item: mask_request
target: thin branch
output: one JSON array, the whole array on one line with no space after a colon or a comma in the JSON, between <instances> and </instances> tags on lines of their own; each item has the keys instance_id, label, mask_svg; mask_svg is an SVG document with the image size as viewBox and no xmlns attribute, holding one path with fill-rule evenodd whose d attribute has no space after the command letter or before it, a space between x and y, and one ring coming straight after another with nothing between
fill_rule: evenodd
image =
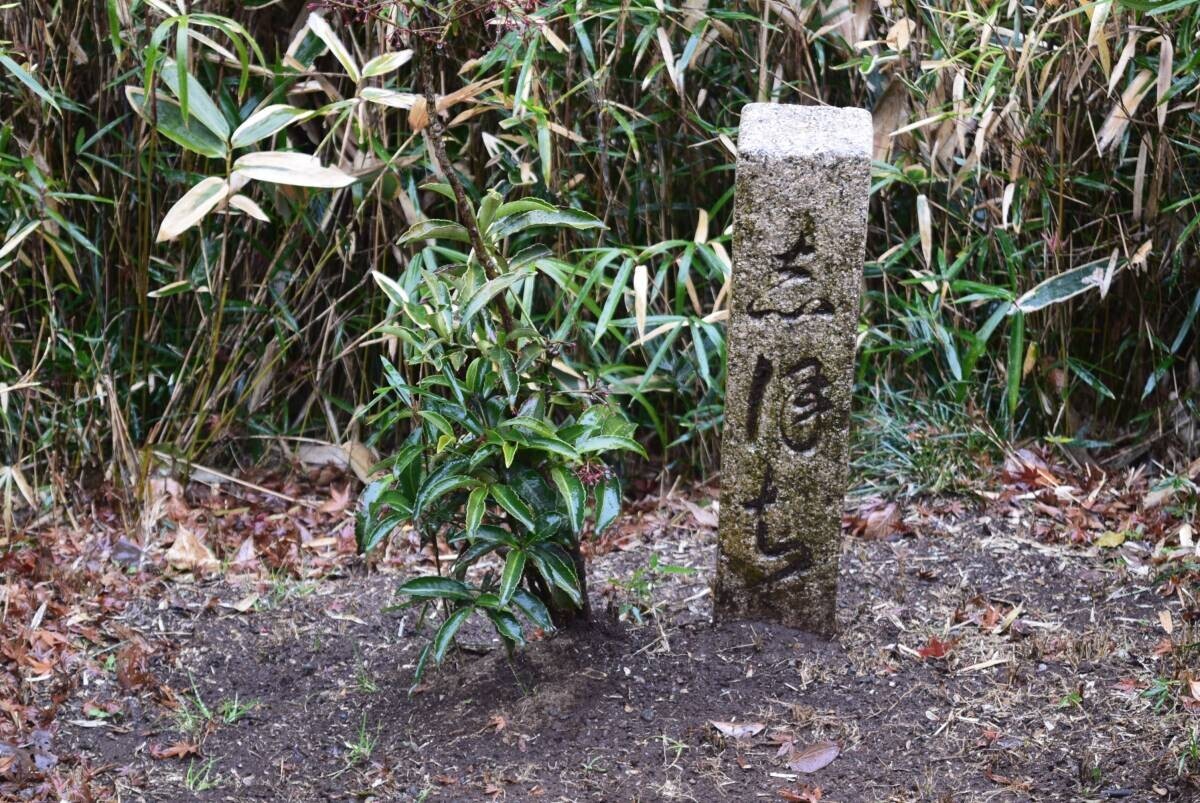
<instances>
[{"instance_id":1,"label":"thin branch","mask_svg":"<svg viewBox=\"0 0 1200 803\"><path fill-rule=\"evenodd\" d=\"M423 43L418 54L419 67L428 117L428 137L437 162L453 191L460 220L468 231L472 246L488 280L497 278L500 272L490 252L486 246L471 203L446 151L445 144L445 129L437 110L437 92L432 61L436 60L440 69L442 57L436 44ZM494 297L506 333L511 333L514 327L511 312L502 293Z\"/></svg>"}]
</instances>

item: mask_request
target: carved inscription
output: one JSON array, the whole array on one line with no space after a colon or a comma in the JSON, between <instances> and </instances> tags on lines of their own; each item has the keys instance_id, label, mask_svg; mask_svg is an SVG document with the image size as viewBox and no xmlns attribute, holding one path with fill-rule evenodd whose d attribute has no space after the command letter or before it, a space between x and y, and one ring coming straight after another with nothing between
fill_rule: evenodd
<instances>
[{"instance_id":1,"label":"carved inscription","mask_svg":"<svg viewBox=\"0 0 1200 803\"><path fill-rule=\"evenodd\" d=\"M830 384L824 375L819 360L805 357L786 373L787 388L778 412L780 433L784 443L797 452L807 452L816 446L819 437L821 417L833 408L827 394ZM746 424L747 439L757 441L764 402L774 374L774 365L766 356L758 355L747 399Z\"/></svg>"},{"instance_id":2,"label":"carved inscription","mask_svg":"<svg viewBox=\"0 0 1200 803\"><path fill-rule=\"evenodd\" d=\"M826 394L830 384L824 375L819 360L812 358L806 358L798 363L787 375L789 382L789 392L780 409L780 429L783 440L790 448L798 452L806 452L815 447L820 435L821 418L833 408Z\"/></svg>"},{"instance_id":3,"label":"carved inscription","mask_svg":"<svg viewBox=\"0 0 1200 803\"><path fill-rule=\"evenodd\" d=\"M750 387L746 423L748 440L753 441L758 438L759 421L763 400L768 386L773 375L773 365L770 360L762 355L758 355Z\"/></svg>"},{"instance_id":4,"label":"carved inscription","mask_svg":"<svg viewBox=\"0 0 1200 803\"><path fill-rule=\"evenodd\" d=\"M758 493L755 497L743 504L744 508L755 515L755 544L758 551L765 556L772 557L791 556L785 566L763 578L760 583L768 583L807 569L812 565L811 551L803 539L798 538L775 542L770 537L770 528L767 519L768 508L778 501L778 492L773 479L773 471L769 463L765 469Z\"/></svg>"},{"instance_id":5,"label":"carved inscription","mask_svg":"<svg viewBox=\"0 0 1200 803\"><path fill-rule=\"evenodd\" d=\"M786 269L792 266L799 256L810 256L815 252L812 246L808 241L808 235L806 230L812 227L811 217L805 215L803 219L803 225L798 237L792 246L783 252L773 257L780 262L782 268Z\"/></svg>"},{"instance_id":6,"label":"carved inscription","mask_svg":"<svg viewBox=\"0 0 1200 803\"><path fill-rule=\"evenodd\" d=\"M759 318L769 315L777 315L785 319L792 320L811 315L830 316L834 313L831 303L826 299L819 296L813 286L813 278L810 270L802 264L815 253L808 234L812 228L812 218L805 214L798 237L789 248L773 257L780 265L779 276L749 303L747 311L752 317Z\"/></svg>"}]
</instances>

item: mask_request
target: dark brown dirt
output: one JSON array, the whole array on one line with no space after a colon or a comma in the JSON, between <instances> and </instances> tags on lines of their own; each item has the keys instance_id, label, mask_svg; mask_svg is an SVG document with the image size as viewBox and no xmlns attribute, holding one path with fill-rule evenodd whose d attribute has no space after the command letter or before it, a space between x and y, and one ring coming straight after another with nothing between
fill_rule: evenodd
<instances>
[{"instance_id":1,"label":"dark brown dirt","mask_svg":"<svg viewBox=\"0 0 1200 803\"><path fill-rule=\"evenodd\" d=\"M1020 518L999 522L976 518L968 527L933 516L913 536L891 541L846 540L836 642L824 642L785 628L753 623L709 624L712 533L679 527L594 561L590 571L598 626L532 643L510 663L485 629L466 632L468 648L409 695L413 664L428 629L417 630L415 611L385 613L397 576L376 575L237 588L227 582L177 591L176 599L134 617L171 647L152 660L151 671L184 701L178 712L124 697L123 714L106 727L68 727L62 738L95 762L123 767L117 781L126 800L484 800L607 801L780 799L826 801L1197 800L1194 720L1170 701L1159 710L1143 690L1169 670L1153 649L1163 637L1158 611L1177 609L1116 557L1028 540ZM654 550L668 563L697 567L696 574L668 576L652 593L655 610L641 627L614 619L622 597L608 581L629 578ZM839 743L840 756L808 776L788 768L788 753L825 739ZM762 724L758 733L738 741L720 734L712 721ZM180 742L199 744L200 757L154 759L151 753ZM211 603L214 595L231 604L252 593L259 597L247 614ZM110 679L92 678L97 698L122 697ZM225 723L219 712L235 700L250 711Z\"/></svg>"}]
</instances>

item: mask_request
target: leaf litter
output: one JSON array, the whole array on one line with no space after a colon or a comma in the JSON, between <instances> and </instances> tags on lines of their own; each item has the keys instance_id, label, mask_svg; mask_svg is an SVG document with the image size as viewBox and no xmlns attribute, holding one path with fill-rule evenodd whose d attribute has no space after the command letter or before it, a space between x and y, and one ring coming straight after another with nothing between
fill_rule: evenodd
<instances>
[{"instance_id":1,"label":"leaf litter","mask_svg":"<svg viewBox=\"0 0 1200 803\"><path fill-rule=\"evenodd\" d=\"M668 649L613 645L578 668L590 692L555 698L558 674L537 662L555 654L556 670L576 659L566 638L545 640L518 657L518 671L534 672L533 697L512 696L512 671L502 670L465 743L496 769L482 775L461 764L437 775L453 779L456 799L587 793L586 773L576 778L542 747L559 726L547 701L580 697L616 727L561 735L583 752L623 742L662 760L665 744L681 744L677 766L712 796L730 791L696 763L729 760L740 785L787 800L842 799L864 779L886 784L888 762L914 760L906 747L914 737L964 746L960 760L937 769L942 791L981 795L998 785L1032 794L1063 788L1052 768L1101 743L1122 751L1089 759L1106 765L1105 786L1076 791L1184 789L1191 774L1164 776L1156 770L1184 718L1199 708L1200 677L1174 658L1200 614L1193 601L1195 547L1185 493L1162 494L1143 473L1108 474L1065 468L1035 449L1012 455L976 505L959 499L879 500L847 511L848 561L857 582L843 591L841 658L783 629L759 626L708 630L707 575L671 577L658 626L670 634ZM344 681L366 660L382 687L403 687L413 629L379 614L387 598L366 589L362 576L336 579L355 566L344 475L325 465L302 480L256 476L255 481L305 505L239 489L179 487L163 492L161 524L132 539L114 508L101 503L82 532L59 528L11 545L2 557L7 577L0 685L0 793L34 789L32 798L110 799L116 770L166 799L178 794L168 777L128 752L114 764L96 742L157 733L143 755L185 760L203 755L281 754L295 738L342 745L354 738L348 726L321 719L338 698L353 702L353 717L380 723L378 755L351 774L354 782L397 791L424 771L387 723L438 719L447 677L434 678L409 702L365 691L347 693ZM627 573L643 561L646 548L677 550L669 559L708 571L715 509L711 490L635 501L628 518L589 547L595 572ZM301 622L321 651L321 671L295 676L320 703L288 720L293 701L273 697L264 709L288 728L282 740L245 724L202 729L203 744L171 729L172 712L187 708L193 669L206 699L215 693L210 677L244 699L277 687L284 676L272 668L254 689L257 653L311 662L285 637ZM437 557L400 532L370 570L388 573L431 565ZM321 800L333 793L297 768L272 793ZM637 701L637 685L613 686L623 661L639 684L666 671L646 692L673 697ZM708 695L707 712L687 700L712 674L734 696ZM185 528L196 540L172 574L166 556ZM468 686L499 656L486 652L467 658ZM779 786L776 777L788 773L815 775L820 784ZM201 588L210 554L227 569ZM1071 722L1086 716L1090 743L1076 742ZM347 627L357 634L344 658L324 654L346 641ZM452 733L424 724L426 738L448 745ZM278 596L279 579L316 590ZM86 699L66 679L93 676ZM729 740L727 747L696 736L698 726ZM296 619L310 602L329 616ZM605 706L605 694L631 700L616 710ZM235 630L267 615L279 624ZM204 651L187 653L190 628ZM279 628L273 647L252 646ZM950 708L939 701L950 688L959 704ZM532 776L516 772L512 760L535 768ZM1109 531L1125 535L1118 545L1102 540ZM858 669L842 681L846 658ZM321 683L344 689L331 699Z\"/></svg>"}]
</instances>

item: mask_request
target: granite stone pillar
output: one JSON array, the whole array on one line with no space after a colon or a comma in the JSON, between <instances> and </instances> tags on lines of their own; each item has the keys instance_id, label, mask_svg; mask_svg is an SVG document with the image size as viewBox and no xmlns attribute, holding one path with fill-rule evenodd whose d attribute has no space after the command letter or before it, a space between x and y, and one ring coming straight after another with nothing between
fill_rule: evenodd
<instances>
[{"instance_id":1,"label":"granite stone pillar","mask_svg":"<svg viewBox=\"0 0 1200 803\"><path fill-rule=\"evenodd\" d=\"M734 225L732 294L728 338L728 380L723 434L718 566L714 591L716 617L773 620L827 636L834 634L842 510L847 483L849 423L860 290L866 231L872 139L872 118L866 110L755 103L743 108L738 144Z\"/></svg>"}]
</instances>

